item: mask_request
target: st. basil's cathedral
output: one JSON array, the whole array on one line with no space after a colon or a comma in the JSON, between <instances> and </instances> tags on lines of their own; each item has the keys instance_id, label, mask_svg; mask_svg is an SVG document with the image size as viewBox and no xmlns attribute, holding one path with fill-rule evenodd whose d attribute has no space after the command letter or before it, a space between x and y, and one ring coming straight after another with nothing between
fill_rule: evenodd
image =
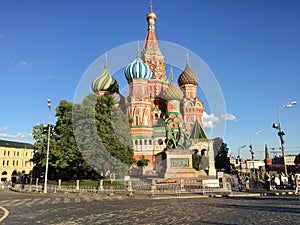
<instances>
[{"instance_id":1,"label":"st. basil's cathedral","mask_svg":"<svg viewBox=\"0 0 300 225\"><path fill-rule=\"evenodd\" d=\"M184 130L189 136L190 144L189 149L197 150L198 154L206 155L208 159L207 171L214 169L213 154L213 145L205 136L203 122L203 116L204 106L201 100L197 96L197 91L199 80L197 75L190 66L187 53L185 69L181 73L178 78L178 86L174 83L172 68L169 75L170 81L167 78L166 67L164 57L159 47L155 32L155 24L157 17L150 5L150 10L146 16L148 24L148 33L142 51L138 51L136 58L130 64L126 66L124 73L129 86L129 94L126 98L119 94L119 87L118 83L111 75L108 70L106 57L104 68L100 75L92 82L92 90L98 96L107 96L112 95L116 102L123 102L127 115L130 119L134 150L134 157L137 161L143 158L150 160L145 170L146 172L151 173L156 170L156 156L168 148L166 130L171 130L174 137Z\"/></svg>"}]
</instances>

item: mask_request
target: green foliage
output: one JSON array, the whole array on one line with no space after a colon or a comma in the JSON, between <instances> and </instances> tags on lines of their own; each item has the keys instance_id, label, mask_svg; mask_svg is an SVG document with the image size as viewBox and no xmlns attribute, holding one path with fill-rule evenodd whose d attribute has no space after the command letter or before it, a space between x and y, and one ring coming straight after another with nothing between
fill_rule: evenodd
<instances>
[{"instance_id":1,"label":"green foliage","mask_svg":"<svg viewBox=\"0 0 300 225\"><path fill-rule=\"evenodd\" d=\"M49 161L49 174L57 178L72 178L76 179L84 177L92 177L96 176L96 172L105 174L106 171L112 171L119 177L129 173L129 165L134 164L131 134L128 119L121 109L113 105L114 101L112 97L96 97L93 95L89 95L79 104L75 104L62 100L56 110L56 114L57 120L55 126L51 126ZM34 146L35 152L32 161L36 164L36 168L41 171L44 171L48 137L47 126L40 124L33 127Z\"/></svg>"},{"instance_id":2,"label":"green foliage","mask_svg":"<svg viewBox=\"0 0 300 225\"><path fill-rule=\"evenodd\" d=\"M193 154L192 156L193 168L197 170L206 170L208 166L208 158L206 156L197 154Z\"/></svg>"},{"instance_id":3,"label":"green foliage","mask_svg":"<svg viewBox=\"0 0 300 225\"><path fill-rule=\"evenodd\" d=\"M148 164L150 160L145 158L143 155L140 160L137 161L137 166L141 167L148 166Z\"/></svg>"},{"instance_id":4,"label":"green foliage","mask_svg":"<svg viewBox=\"0 0 300 225\"><path fill-rule=\"evenodd\" d=\"M219 146L219 148L215 148L215 150L217 153L215 157L215 168L219 171L221 170L230 171L230 161L228 157L228 153L229 149L227 146L227 144L223 142L224 141L220 138L217 139L217 144L214 146Z\"/></svg>"},{"instance_id":5,"label":"green foliage","mask_svg":"<svg viewBox=\"0 0 300 225\"><path fill-rule=\"evenodd\" d=\"M192 157L193 168L197 170L199 170L199 166L201 161L201 155L195 154L193 154Z\"/></svg>"}]
</instances>

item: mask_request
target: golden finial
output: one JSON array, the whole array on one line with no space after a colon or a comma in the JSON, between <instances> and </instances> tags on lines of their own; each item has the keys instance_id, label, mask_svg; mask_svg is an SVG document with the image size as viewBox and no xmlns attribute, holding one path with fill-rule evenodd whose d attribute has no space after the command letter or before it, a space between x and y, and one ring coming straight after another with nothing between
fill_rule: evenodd
<instances>
[{"instance_id":1,"label":"golden finial","mask_svg":"<svg viewBox=\"0 0 300 225\"><path fill-rule=\"evenodd\" d=\"M156 15L153 11L152 2L152 0L150 0L150 11L146 16L147 20L151 19L156 20Z\"/></svg>"}]
</instances>

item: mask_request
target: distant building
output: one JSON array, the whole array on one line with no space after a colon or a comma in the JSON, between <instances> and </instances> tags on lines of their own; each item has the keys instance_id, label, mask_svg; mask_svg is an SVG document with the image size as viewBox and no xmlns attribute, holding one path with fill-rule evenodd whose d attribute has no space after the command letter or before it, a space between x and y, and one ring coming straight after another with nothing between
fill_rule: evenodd
<instances>
[{"instance_id":1,"label":"distant building","mask_svg":"<svg viewBox=\"0 0 300 225\"><path fill-rule=\"evenodd\" d=\"M4 182L7 181L17 181L19 177L26 174L30 174L33 168L34 164L30 160L33 156L34 148L32 144L19 142L8 141L4 140L0 140L0 181Z\"/></svg>"},{"instance_id":2,"label":"distant building","mask_svg":"<svg viewBox=\"0 0 300 225\"><path fill-rule=\"evenodd\" d=\"M267 163L266 164L266 171L272 171L276 173L284 172L285 168L284 167L284 163L282 155L277 155L272 159L270 158L267 145L265 147L265 159ZM297 172L297 169L295 163L295 159L297 155L285 155L284 158L285 158L285 162L287 169L288 173L291 172Z\"/></svg>"}]
</instances>

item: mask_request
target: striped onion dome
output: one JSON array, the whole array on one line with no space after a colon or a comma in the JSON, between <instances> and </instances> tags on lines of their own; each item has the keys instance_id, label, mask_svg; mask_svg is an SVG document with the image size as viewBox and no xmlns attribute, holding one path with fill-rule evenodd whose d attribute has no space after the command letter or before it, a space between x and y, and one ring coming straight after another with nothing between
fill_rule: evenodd
<instances>
[{"instance_id":1,"label":"striped onion dome","mask_svg":"<svg viewBox=\"0 0 300 225\"><path fill-rule=\"evenodd\" d=\"M102 72L93 82L91 86L94 93L96 93L102 91L107 91L113 93L118 91L119 86L117 82L111 75L108 70L106 63Z\"/></svg>"},{"instance_id":2,"label":"striped onion dome","mask_svg":"<svg viewBox=\"0 0 300 225\"><path fill-rule=\"evenodd\" d=\"M171 81L168 87L163 93L163 97L167 100L179 100L179 101L183 99L183 92L177 87L173 81Z\"/></svg>"},{"instance_id":3,"label":"striped onion dome","mask_svg":"<svg viewBox=\"0 0 300 225\"><path fill-rule=\"evenodd\" d=\"M136 59L125 68L125 76L129 84L132 80L133 79L138 79L140 78L150 80L151 76L152 76L152 72L149 66L145 63L144 63L142 59L138 56Z\"/></svg>"},{"instance_id":4,"label":"striped onion dome","mask_svg":"<svg viewBox=\"0 0 300 225\"><path fill-rule=\"evenodd\" d=\"M197 86L199 81L198 78L197 74L191 69L188 63L187 63L185 68L183 72L182 72L178 78L178 82L179 86L187 85L188 84L192 84Z\"/></svg>"}]
</instances>

